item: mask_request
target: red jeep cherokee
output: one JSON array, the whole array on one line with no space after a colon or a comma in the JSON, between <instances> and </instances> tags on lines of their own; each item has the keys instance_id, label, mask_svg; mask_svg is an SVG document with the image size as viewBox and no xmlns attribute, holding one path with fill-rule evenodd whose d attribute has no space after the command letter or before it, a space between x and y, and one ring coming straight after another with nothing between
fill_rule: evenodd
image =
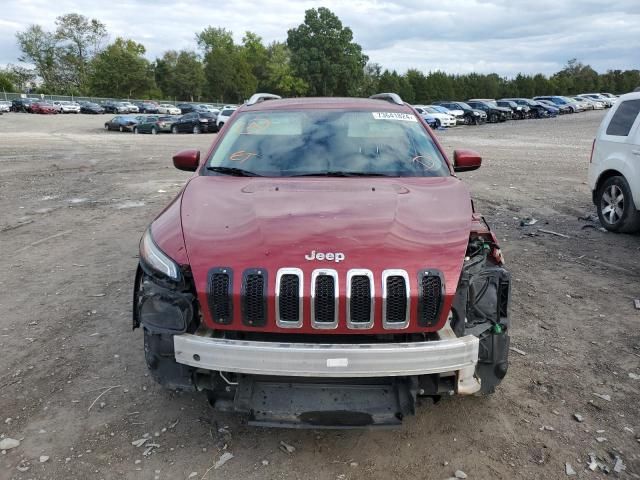
<instances>
[{"instance_id":1,"label":"red jeep cherokee","mask_svg":"<svg viewBox=\"0 0 640 480\"><path fill-rule=\"evenodd\" d=\"M339 427L397 424L415 409L417 396L491 393L507 372L510 280L494 235L474 209L467 187L453 172L477 169L482 160L474 151L456 150L452 164L421 117L396 94L379 94L368 99L348 98L281 99L271 94L256 94L232 116L203 159L198 151L183 151L172 158L177 168L196 172L169 206L152 223L142 238L134 292L134 328L143 325L146 362L156 381L170 388L206 391L214 408L245 413L253 425Z\"/></svg>"}]
</instances>

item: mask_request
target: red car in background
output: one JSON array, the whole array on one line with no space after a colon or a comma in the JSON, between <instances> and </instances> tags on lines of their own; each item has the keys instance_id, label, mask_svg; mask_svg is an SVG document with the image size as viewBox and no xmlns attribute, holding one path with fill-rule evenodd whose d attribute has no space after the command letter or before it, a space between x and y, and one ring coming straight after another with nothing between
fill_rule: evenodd
<instances>
[{"instance_id":1,"label":"red car in background","mask_svg":"<svg viewBox=\"0 0 640 480\"><path fill-rule=\"evenodd\" d=\"M31 113L50 114L57 114L58 110L56 106L50 103L46 102L34 102L31 106Z\"/></svg>"}]
</instances>

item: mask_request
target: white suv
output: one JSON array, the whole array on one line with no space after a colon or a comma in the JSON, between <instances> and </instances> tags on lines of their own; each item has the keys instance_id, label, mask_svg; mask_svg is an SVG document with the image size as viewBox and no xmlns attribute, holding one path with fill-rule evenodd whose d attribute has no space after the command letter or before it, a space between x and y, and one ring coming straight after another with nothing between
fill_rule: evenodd
<instances>
[{"instance_id":1,"label":"white suv","mask_svg":"<svg viewBox=\"0 0 640 480\"><path fill-rule=\"evenodd\" d=\"M231 116L236 110L236 107L225 106L219 114L218 114L216 122L218 129L222 128L224 124Z\"/></svg>"},{"instance_id":2,"label":"white suv","mask_svg":"<svg viewBox=\"0 0 640 480\"><path fill-rule=\"evenodd\" d=\"M640 231L640 92L622 95L602 121L593 144L589 172L589 184L601 223L608 230L618 232L633 232Z\"/></svg>"}]
</instances>

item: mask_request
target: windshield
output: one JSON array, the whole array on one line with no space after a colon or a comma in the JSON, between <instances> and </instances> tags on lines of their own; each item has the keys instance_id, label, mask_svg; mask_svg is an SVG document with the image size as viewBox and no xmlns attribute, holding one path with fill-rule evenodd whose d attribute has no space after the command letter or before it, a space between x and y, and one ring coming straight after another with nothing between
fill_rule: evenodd
<instances>
[{"instance_id":1,"label":"windshield","mask_svg":"<svg viewBox=\"0 0 640 480\"><path fill-rule=\"evenodd\" d=\"M464 102L457 102L456 106L459 106L464 109L472 109L472 107L466 103Z\"/></svg>"},{"instance_id":2,"label":"windshield","mask_svg":"<svg viewBox=\"0 0 640 480\"><path fill-rule=\"evenodd\" d=\"M208 162L208 169L240 169L255 175L277 177L308 175L332 175L443 176L451 175L448 166L432 139L415 116L408 113L332 110L243 112L235 120Z\"/></svg>"}]
</instances>

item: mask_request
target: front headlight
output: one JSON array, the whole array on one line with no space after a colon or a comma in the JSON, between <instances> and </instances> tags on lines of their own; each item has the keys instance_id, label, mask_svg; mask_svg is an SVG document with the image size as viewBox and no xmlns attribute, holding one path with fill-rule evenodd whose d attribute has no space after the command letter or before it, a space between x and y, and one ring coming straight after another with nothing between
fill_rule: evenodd
<instances>
[{"instance_id":1,"label":"front headlight","mask_svg":"<svg viewBox=\"0 0 640 480\"><path fill-rule=\"evenodd\" d=\"M168 277L173 280L177 281L180 277L180 271L178 265L161 250L155 243L151 235L151 227L149 227L143 236L140 242L140 258L144 263L148 267L163 275Z\"/></svg>"},{"instance_id":2,"label":"front headlight","mask_svg":"<svg viewBox=\"0 0 640 480\"><path fill-rule=\"evenodd\" d=\"M516 109L518 110L522 110L522 106L517 106Z\"/></svg>"},{"instance_id":3,"label":"front headlight","mask_svg":"<svg viewBox=\"0 0 640 480\"><path fill-rule=\"evenodd\" d=\"M479 112L475 112L474 110L473 114L476 116L479 116L481 114Z\"/></svg>"}]
</instances>

